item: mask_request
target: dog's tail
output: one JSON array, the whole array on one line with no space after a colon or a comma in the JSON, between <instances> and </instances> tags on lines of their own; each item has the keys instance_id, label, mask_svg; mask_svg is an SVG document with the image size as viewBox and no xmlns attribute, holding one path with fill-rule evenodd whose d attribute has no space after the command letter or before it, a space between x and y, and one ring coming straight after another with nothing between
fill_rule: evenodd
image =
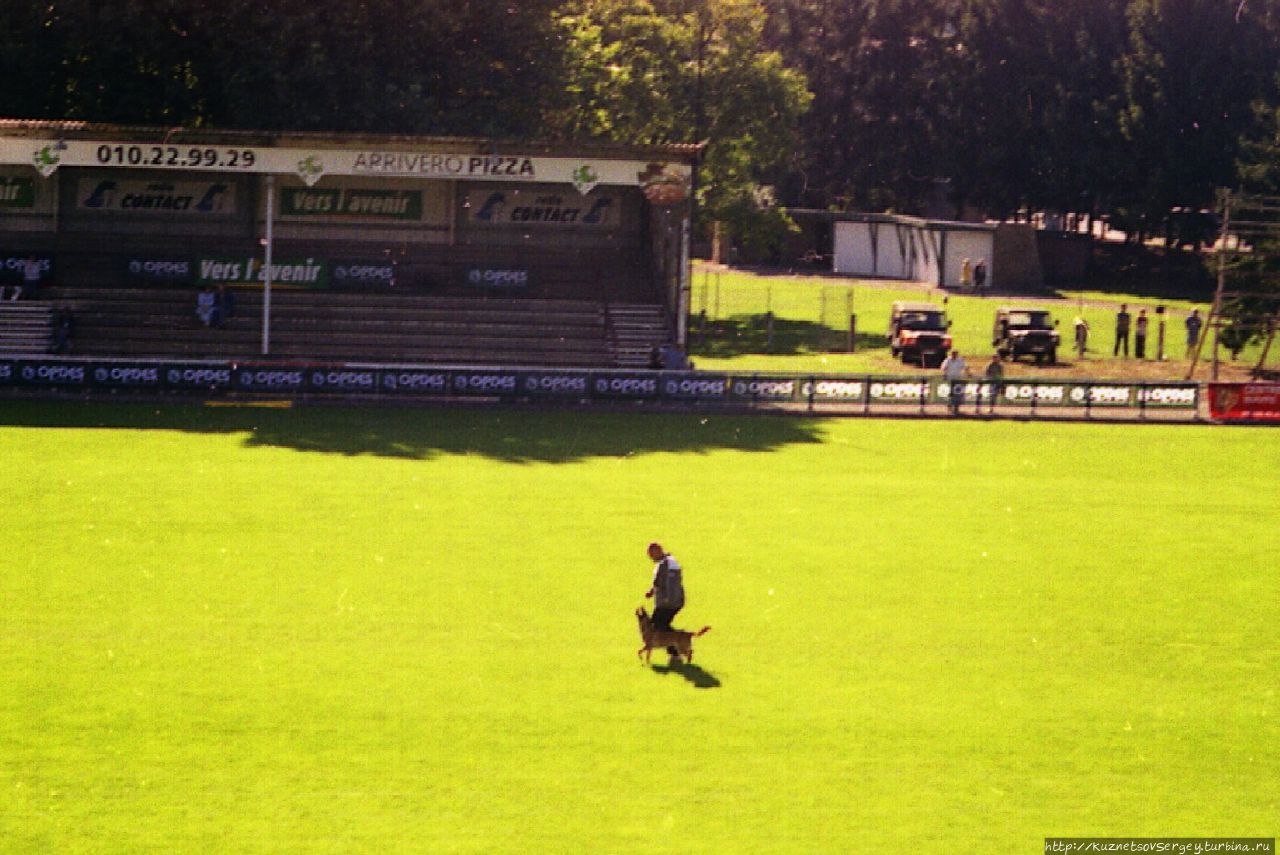
<instances>
[{"instance_id":1,"label":"dog's tail","mask_svg":"<svg viewBox=\"0 0 1280 855\"><path fill-rule=\"evenodd\" d=\"M710 625L702 627L702 629L693 634L694 637L699 637L701 636L711 629Z\"/></svg>"}]
</instances>

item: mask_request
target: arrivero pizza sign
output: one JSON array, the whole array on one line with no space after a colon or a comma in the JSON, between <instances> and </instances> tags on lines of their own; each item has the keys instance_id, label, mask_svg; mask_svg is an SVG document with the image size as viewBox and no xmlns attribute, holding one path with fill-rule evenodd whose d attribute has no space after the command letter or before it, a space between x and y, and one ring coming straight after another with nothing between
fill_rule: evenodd
<instances>
[{"instance_id":1,"label":"arrivero pizza sign","mask_svg":"<svg viewBox=\"0 0 1280 855\"><path fill-rule=\"evenodd\" d=\"M62 167L107 167L161 169L178 171L296 175L310 186L326 175L401 177L482 181L571 183L580 193L589 193L596 185L647 186L656 174L688 184L690 168L689 164L615 160L584 160L571 158L424 150L368 149L309 149L79 140L47 140L0 137L0 165L29 164L46 177Z\"/></svg>"}]
</instances>

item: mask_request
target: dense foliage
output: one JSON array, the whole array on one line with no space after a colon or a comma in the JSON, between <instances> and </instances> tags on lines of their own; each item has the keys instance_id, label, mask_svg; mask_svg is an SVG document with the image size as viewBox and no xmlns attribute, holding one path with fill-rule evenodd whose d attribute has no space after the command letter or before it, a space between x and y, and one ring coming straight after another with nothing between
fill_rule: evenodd
<instances>
[{"instance_id":1,"label":"dense foliage","mask_svg":"<svg viewBox=\"0 0 1280 855\"><path fill-rule=\"evenodd\" d=\"M499 4L469 0L330 0L202 3L191 0L57 0L36 4L2 0L0 18L0 116L130 123L653 142L707 141L698 197L706 213L767 234L762 203L920 212L933 205L1000 216L1025 208L1105 214L1155 230L1171 208L1207 206L1215 186L1237 184L1242 173L1274 179L1280 84L1280 0L527 0Z\"/></svg>"}]
</instances>

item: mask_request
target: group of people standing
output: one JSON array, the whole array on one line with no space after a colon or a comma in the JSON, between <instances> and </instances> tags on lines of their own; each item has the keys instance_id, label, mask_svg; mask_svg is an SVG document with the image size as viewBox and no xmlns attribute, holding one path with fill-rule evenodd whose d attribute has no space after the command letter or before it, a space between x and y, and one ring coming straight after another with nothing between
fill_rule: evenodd
<instances>
[{"instance_id":1,"label":"group of people standing","mask_svg":"<svg viewBox=\"0 0 1280 855\"><path fill-rule=\"evenodd\" d=\"M1145 360L1150 321L1145 309L1140 309L1135 319L1129 312L1126 304L1122 304L1117 314L1113 356L1129 356L1129 342L1132 333L1134 357ZM964 396L964 382L969 376L968 364L958 350L953 350L941 365L943 377L950 385L949 405L953 415L957 415ZM995 352L984 370L984 378L990 387L989 400L993 408L1004 379L1004 367L1000 354ZM1188 356L1193 352L1203 328L1203 320L1197 308L1184 321L1186 337L1186 352ZM1082 358L1086 349L1089 332L1088 322L1079 314L1074 321L1075 346L1078 356ZM1163 358L1162 352L1157 358Z\"/></svg>"},{"instance_id":2,"label":"group of people standing","mask_svg":"<svg viewBox=\"0 0 1280 855\"><path fill-rule=\"evenodd\" d=\"M952 415L958 415L964 396L964 382L968 377L968 364L958 350L953 350L941 365L944 379L949 383L949 404ZM992 355L982 374L989 387L988 402L992 412L1004 380L1004 367L1001 355L997 352Z\"/></svg>"},{"instance_id":3,"label":"group of people standing","mask_svg":"<svg viewBox=\"0 0 1280 855\"><path fill-rule=\"evenodd\" d=\"M979 259L975 262L966 257L962 262L960 274L960 288L963 293L981 293L986 286L987 276L987 267L984 259Z\"/></svg>"},{"instance_id":4,"label":"group of people standing","mask_svg":"<svg viewBox=\"0 0 1280 855\"><path fill-rule=\"evenodd\" d=\"M1130 315L1127 304L1122 304L1116 316L1113 350L1113 357L1122 355L1128 359L1131 332L1133 341L1133 356L1138 359L1147 359L1146 351L1150 325L1150 319L1145 308L1139 310L1136 318ZM1186 337L1186 353L1190 354L1199 340L1203 321L1197 308L1184 321ZM1082 356L1088 331L1087 324L1079 316L1076 320L1076 342L1078 351ZM1157 358L1163 358L1163 352L1157 354ZM1162 307L1157 309L1157 313L1162 314ZM1084 322L1084 329L1082 334L1081 327Z\"/></svg>"},{"instance_id":5,"label":"group of people standing","mask_svg":"<svg viewBox=\"0 0 1280 855\"><path fill-rule=\"evenodd\" d=\"M1126 304L1122 304L1116 316L1113 349L1113 357L1123 355L1126 359L1130 354L1130 341L1132 336L1133 356L1138 359L1146 359L1147 342L1150 329L1150 320L1145 309L1140 309L1136 317L1131 315ZM1186 353L1189 357L1199 340L1204 321L1197 308L1184 319ZM1082 315L1077 315L1074 321L1074 341L1077 357L1084 358L1091 327ZM1156 355L1157 360L1163 358L1163 351Z\"/></svg>"}]
</instances>

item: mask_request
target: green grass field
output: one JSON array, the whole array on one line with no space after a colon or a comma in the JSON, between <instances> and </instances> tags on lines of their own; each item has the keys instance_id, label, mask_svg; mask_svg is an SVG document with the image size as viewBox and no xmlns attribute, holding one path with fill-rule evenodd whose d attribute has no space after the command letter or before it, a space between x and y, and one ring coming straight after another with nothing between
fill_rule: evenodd
<instances>
[{"instance_id":1,"label":"green grass field","mask_svg":"<svg viewBox=\"0 0 1280 855\"><path fill-rule=\"evenodd\" d=\"M910 373L913 369L890 357L887 333L892 302L902 300L944 303L955 344L969 360L989 358L995 309L1002 304L1047 308L1058 321L1062 341L1057 368L1029 372L1052 378L1069 369L1075 375L1096 378L1181 379L1187 370L1184 319L1194 307L1207 316L1210 304L1096 292L1067 292L1062 300L1003 296L983 297L955 294L913 286L836 277L766 276L740 270L719 271L697 266L691 280L691 353L699 368L712 370L844 373ZM1152 318L1147 362L1112 358L1115 307L1126 302L1134 316L1144 307ZM1084 361L1077 360L1073 350L1073 321L1078 314L1090 324L1089 348ZM1166 363L1154 362L1158 321L1154 311L1158 304L1167 308ZM1256 341L1243 350L1238 365L1251 368L1261 355L1262 344ZM846 353L849 309L857 315L856 353ZM772 349L768 345L764 316L769 310L775 314L775 333ZM704 309L709 322L704 330L698 319ZM1274 368L1277 359L1274 349L1266 363ZM1207 361L1212 349L1206 348L1201 358ZM1199 371L1200 380L1209 377L1206 369Z\"/></svg>"},{"instance_id":2,"label":"green grass field","mask_svg":"<svg viewBox=\"0 0 1280 855\"><path fill-rule=\"evenodd\" d=\"M1046 835L1275 836L1280 815L1276 519L1280 434L1263 429L452 410L248 409L0 402L4 524L0 534L0 851L17 853L700 852L1040 852ZM641 666L634 617L651 573L643 548L658 538L684 562L690 602L678 625L712 625L689 669Z\"/></svg>"}]
</instances>

